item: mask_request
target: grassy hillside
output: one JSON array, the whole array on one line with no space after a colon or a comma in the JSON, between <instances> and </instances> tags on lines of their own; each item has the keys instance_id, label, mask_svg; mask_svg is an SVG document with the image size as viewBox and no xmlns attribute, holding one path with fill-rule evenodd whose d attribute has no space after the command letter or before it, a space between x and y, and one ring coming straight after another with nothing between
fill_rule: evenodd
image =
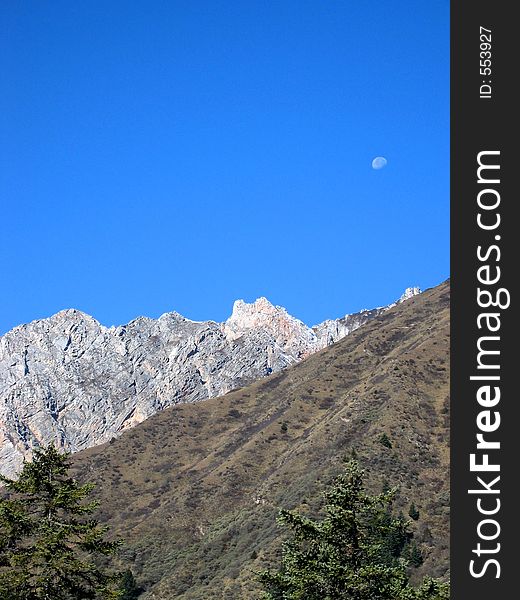
<instances>
[{"instance_id":1,"label":"grassy hillside","mask_svg":"<svg viewBox=\"0 0 520 600\"><path fill-rule=\"evenodd\" d=\"M449 284L445 283L390 310L341 341L285 371L224 396L191 405L179 405L154 416L109 444L91 449L75 456L75 467L79 476L97 483L103 518L127 542L122 557L124 566L130 567L148 592L142 598L166 600L257 599L258 589L251 573L277 560L281 533L274 521L279 507L296 508L314 514L318 509L320 491L342 467L342 458L354 447L362 465L368 469L370 485L377 491L388 482L401 488L398 503L406 514L413 501L421 514L412 526L426 561L417 574L447 575L448 563L449 509ZM381 443L382 433L388 437L390 444Z\"/></svg>"}]
</instances>

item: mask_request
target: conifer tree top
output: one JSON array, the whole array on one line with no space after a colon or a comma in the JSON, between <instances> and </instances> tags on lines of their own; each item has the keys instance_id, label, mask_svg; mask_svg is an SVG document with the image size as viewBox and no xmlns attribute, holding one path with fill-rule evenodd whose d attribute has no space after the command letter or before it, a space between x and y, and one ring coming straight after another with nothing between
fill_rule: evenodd
<instances>
[{"instance_id":1,"label":"conifer tree top","mask_svg":"<svg viewBox=\"0 0 520 600\"><path fill-rule=\"evenodd\" d=\"M26 462L17 480L0 477L7 491L7 497L0 499L0 597L15 600L100 600L120 598L117 582L120 576L108 572L100 567L96 557L114 555L121 542L106 540L107 528L101 526L92 516L99 503L88 499L94 487L91 483L80 484L69 475L69 456L59 452L52 444L44 448L37 449L31 462Z\"/></svg>"}]
</instances>

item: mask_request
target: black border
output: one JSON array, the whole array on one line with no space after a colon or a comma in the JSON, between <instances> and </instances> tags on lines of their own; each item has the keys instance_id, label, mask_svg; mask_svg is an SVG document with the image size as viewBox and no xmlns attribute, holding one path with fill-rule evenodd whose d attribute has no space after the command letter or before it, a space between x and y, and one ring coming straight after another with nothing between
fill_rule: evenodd
<instances>
[{"instance_id":1,"label":"black border","mask_svg":"<svg viewBox=\"0 0 520 600\"><path fill-rule=\"evenodd\" d=\"M451 568L452 598L456 600L498 600L515 597L519 594L517 580L520 573L520 552L517 565L517 541L520 517L520 492L514 491L520 483L517 459L520 455L520 399L515 376L520 369L515 343L519 333L516 318L516 293L520 259L520 237L514 217L515 209L520 204L518 191L513 190L520 168L513 165L517 155L513 146L513 137L518 127L515 86L518 67L515 62L518 25L513 18L514 2L498 0L488 2L453 0L451 6L451 284L452 291L451 312ZM498 232L500 236L500 263L501 279L497 287L507 288L511 294L511 306L501 312L500 351L501 401L496 410L500 410L501 424L494 438L501 441L501 449L490 452L490 458L500 463L500 511L495 517L500 524L500 552L488 558L497 558L500 564L500 577L495 579L496 569L491 566L481 578L470 575L469 562L477 556L472 553L478 541L477 526L482 517L476 507L476 496L468 493L475 485L477 473L470 473L469 455L475 451L477 427L476 418L481 409L476 400L477 383L469 380L476 373L477 339L482 333L477 327L477 315L482 312L477 303L477 270L483 263L477 259L477 245L489 246ZM500 208L501 222L500 231L484 232L477 225L477 195L482 186L477 183L477 154L487 150L500 150ZM480 25L492 30L492 75L483 77L480 73ZM483 80L492 80L492 98L480 98L479 88Z\"/></svg>"}]
</instances>

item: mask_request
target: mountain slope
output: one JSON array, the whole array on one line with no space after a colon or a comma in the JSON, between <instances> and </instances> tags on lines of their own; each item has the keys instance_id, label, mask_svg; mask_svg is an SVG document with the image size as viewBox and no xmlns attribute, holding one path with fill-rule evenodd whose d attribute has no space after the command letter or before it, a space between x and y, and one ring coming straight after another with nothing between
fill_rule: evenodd
<instances>
[{"instance_id":1,"label":"mountain slope","mask_svg":"<svg viewBox=\"0 0 520 600\"><path fill-rule=\"evenodd\" d=\"M55 440L65 449L75 451L105 442L164 408L182 402L191 402L220 395L273 372L277 372L346 335L386 308L365 311L311 328L262 298L251 304L240 301L235 302L232 315L225 323L191 321L176 313L166 313L156 320L141 317L124 326L107 328L88 315L76 310L66 310L48 318L17 327L0 338L0 470L9 475L15 473L35 445ZM418 288L410 288L402 298L419 292Z\"/></svg>"},{"instance_id":2,"label":"mountain slope","mask_svg":"<svg viewBox=\"0 0 520 600\"><path fill-rule=\"evenodd\" d=\"M401 488L398 503L405 512L413 501L420 510L420 519L412 524L426 561L419 571L443 577L448 570L449 491L448 411L449 407L449 284L445 283L383 313L337 343L313 355L298 364L244 388L192 405L185 403L160 412L108 444L75 455L75 468L78 476L95 481L102 508L101 519L127 540L122 561L148 589L145 599L217 600L258 598L258 589L251 572L275 561L281 536L274 519L280 506L315 513L319 492L341 468L342 457L355 448L362 465L368 468L371 488L379 489L388 482ZM380 443L383 432L388 436L392 447Z\"/></svg>"}]
</instances>

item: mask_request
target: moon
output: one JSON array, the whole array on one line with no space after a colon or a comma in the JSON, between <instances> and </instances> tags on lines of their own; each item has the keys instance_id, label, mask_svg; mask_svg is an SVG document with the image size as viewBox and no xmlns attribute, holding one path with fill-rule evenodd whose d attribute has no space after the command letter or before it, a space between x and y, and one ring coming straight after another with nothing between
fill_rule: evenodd
<instances>
[{"instance_id":1,"label":"moon","mask_svg":"<svg viewBox=\"0 0 520 600\"><path fill-rule=\"evenodd\" d=\"M372 164L372 168L375 170L379 170L384 168L387 164L387 159L384 157L380 156L373 158Z\"/></svg>"}]
</instances>

